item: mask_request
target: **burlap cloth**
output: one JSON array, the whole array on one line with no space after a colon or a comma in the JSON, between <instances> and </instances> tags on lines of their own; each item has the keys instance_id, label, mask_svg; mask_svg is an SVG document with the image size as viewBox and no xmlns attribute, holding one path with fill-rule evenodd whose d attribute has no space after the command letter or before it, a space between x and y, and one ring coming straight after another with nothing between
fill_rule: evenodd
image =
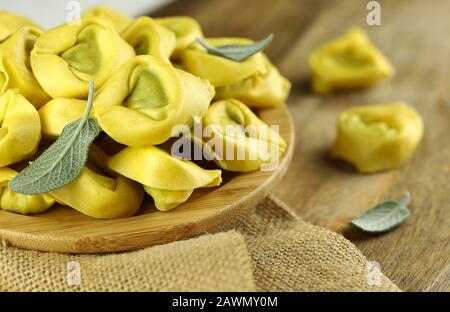
<instances>
[{"instance_id":1,"label":"burlap cloth","mask_svg":"<svg viewBox=\"0 0 450 312\"><path fill-rule=\"evenodd\" d=\"M340 235L304 222L275 197L269 197L254 208L210 233L191 239L132 252L103 255L74 255L27 251L2 245L0 252L0 291L399 291L398 287L382 274L377 277L378 281L374 283L369 281L370 266L367 260L353 244ZM79 265L80 285L69 285L68 280L70 271L67 264L73 261Z\"/></svg>"}]
</instances>

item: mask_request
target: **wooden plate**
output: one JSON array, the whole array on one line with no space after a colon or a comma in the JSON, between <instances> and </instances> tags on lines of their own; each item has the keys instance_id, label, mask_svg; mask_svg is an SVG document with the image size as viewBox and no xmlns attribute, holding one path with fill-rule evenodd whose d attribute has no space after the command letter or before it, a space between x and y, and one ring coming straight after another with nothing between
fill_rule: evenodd
<instances>
[{"instance_id":1,"label":"wooden plate","mask_svg":"<svg viewBox=\"0 0 450 312\"><path fill-rule=\"evenodd\" d=\"M99 253L125 251L166 243L196 235L221 224L245 209L253 206L261 200L286 171L293 154L294 129L290 114L287 108L283 107L261 111L260 116L268 125L280 125L280 133L288 144L288 149L282 158L276 171L268 172L261 171L244 174L234 174L224 173L224 183L218 188L196 190L190 199L184 204L169 212L160 212L155 209L152 202L145 203L138 215L127 218L111 220L98 220L84 215L68 207L54 207L45 213L33 216L26 216L0 211L0 238L11 245L28 249L47 251L74 253Z\"/></svg>"}]
</instances>

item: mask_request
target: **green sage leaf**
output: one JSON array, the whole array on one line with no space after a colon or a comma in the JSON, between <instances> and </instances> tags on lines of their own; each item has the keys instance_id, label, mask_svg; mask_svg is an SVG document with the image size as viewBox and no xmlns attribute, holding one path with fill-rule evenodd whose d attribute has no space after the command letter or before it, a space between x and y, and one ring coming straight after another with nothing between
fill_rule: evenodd
<instances>
[{"instance_id":1,"label":"green sage leaf","mask_svg":"<svg viewBox=\"0 0 450 312\"><path fill-rule=\"evenodd\" d=\"M352 220L351 224L363 231L369 233L383 233L393 229L404 222L409 217L410 213L409 209L407 208L410 198L410 193L406 192L403 198L400 202L392 201L387 201L378 205L356 219Z\"/></svg>"},{"instance_id":2,"label":"green sage leaf","mask_svg":"<svg viewBox=\"0 0 450 312\"><path fill-rule=\"evenodd\" d=\"M94 140L100 133L100 127L95 119L90 119L89 115L92 107L95 88L92 80L90 83L90 90L86 108L82 118L65 126L62 133L58 139L34 161L9 182L9 187L12 191L23 194L30 195L44 193L63 187L78 177L80 173L87 161L89 147Z\"/></svg>"},{"instance_id":3,"label":"green sage leaf","mask_svg":"<svg viewBox=\"0 0 450 312\"><path fill-rule=\"evenodd\" d=\"M275 35L271 34L263 39L259 41L249 45L225 45L217 47L214 47L208 44L200 38L197 38L197 40L207 51L210 54L226 58L235 61L239 62L243 61L257 53L262 51L266 49L271 43Z\"/></svg>"}]
</instances>

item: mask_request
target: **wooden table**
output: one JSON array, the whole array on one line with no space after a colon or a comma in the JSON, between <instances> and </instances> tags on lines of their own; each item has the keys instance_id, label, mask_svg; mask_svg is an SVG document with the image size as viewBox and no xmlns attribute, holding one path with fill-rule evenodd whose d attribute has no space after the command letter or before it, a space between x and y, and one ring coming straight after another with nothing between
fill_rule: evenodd
<instances>
[{"instance_id":1,"label":"wooden table","mask_svg":"<svg viewBox=\"0 0 450 312\"><path fill-rule=\"evenodd\" d=\"M296 149L290 171L274 193L294 208L305 220L341 233L354 242L368 258L379 262L384 272L405 291L450 291L450 62L450 0L411 0L381 1L382 26L368 26L366 22L366 1L356 0L187 0L175 2L157 12L154 16L175 15L189 15L200 21L207 36L239 36L260 39L273 31L276 35L274 43L266 52L293 84L293 91L288 102L296 127ZM411 161L399 169L372 175L362 175L341 163L330 160L328 153L336 135L336 120L339 112L353 105L397 101L406 101L419 111L426 123L425 138ZM368 90L330 96L318 96L310 92L307 58L311 50L321 43L342 33L352 25L358 25L367 29L372 39L389 57L397 71L396 77ZM381 201L392 198L399 199L407 189L412 193L411 215L405 224L390 233L376 236L363 235L349 226L349 221Z\"/></svg>"}]
</instances>

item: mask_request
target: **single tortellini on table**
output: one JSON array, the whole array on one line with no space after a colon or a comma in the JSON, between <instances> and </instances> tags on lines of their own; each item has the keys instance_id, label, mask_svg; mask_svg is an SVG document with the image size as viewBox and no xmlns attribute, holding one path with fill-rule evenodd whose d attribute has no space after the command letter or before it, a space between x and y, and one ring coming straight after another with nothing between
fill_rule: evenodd
<instances>
[{"instance_id":1,"label":"single tortellini on table","mask_svg":"<svg viewBox=\"0 0 450 312\"><path fill-rule=\"evenodd\" d=\"M15 31L24 26L30 26L39 27L35 23L28 19L28 18L5 11L0 11L0 42L2 42L11 36Z\"/></svg>"},{"instance_id":2,"label":"single tortellini on table","mask_svg":"<svg viewBox=\"0 0 450 312\"><path fill-rule=\"evenodd\" d=\"M81 18L90 18L105 19L111 22L116 31L120 34L126 28L133 22L132 18L121 13L108 7L104 6L96 6L83 11Z\"/></svg>"},{"instance_id":3,"label":"single tortellini on table","mask_svg":"<svg viewBox=\"0 0 450 312\"><path fill-rule=\"evenodd\" d=\"M424 130L423 120L416 110L404 103L390 103L384 104L361 106L351 108L341 113L338 122L338 133L335 145L331 153L332 157L339 158L347 161L354 165L360 172L369 173L395 168L408 160L422 139Z\"/></svg>"},{"instance_id":4,"label":"single tortellini on table","mask_svg":"<svg viewBox=\"0 0 450 312\"><path fill-rule=\"evenodd\" d=\"M120 35L134 48L136 55L149 55L160 58L168 62L171 55L175 48L176 39L174 33L159 24L149 17L140 17L127 27Z\"/></svg>"},{"instance_id":5,"label":"single tortellini on table","mask_svg":"<svg viewBox=\"0 0 450 312\"><path fill-rule=\"evenodd\" d=\"M214 89L208 81L200 79L188 73L174 67L158 58L150 56L137 56L120 68L105 84L98 92L94 99L93 112L103 130L111 137L119 143L130 146L144 146L161 144L171 138L173 127L180 125L192 125L194 119L204 116L214 95Z\"/></svg>"},{"instance_id":6,"label":"single tortellini on table","mask_svg":"<svg viewBox=\"0 0 450 312\"><path fill-rule=\"evenodd\" d=\"M94 81L98 89L121 65L133 57L135 53L132 47L124 41L108 21L100 19L80 19L79 23L65 24L42 34L38 39L31 53L31 67L38 81L45 91L53 98L61 97L85 99L89 92L89 81Z\"/></svg>"},{"instance_id":7,"label":"single tortellini on table","mask_svg":"<svg viewBox=\"0 0 450 312\"><path fill-rule=\"evenodd\" d=\"M19 29L6 40L0 44L0 94L5 93L7 89L15 88L19 89L22 95L24 95L36 108L40 108L44 104L50 100L50 97L41 87L30 68L30 53L35 45L36 41L42 33L40 29L30 26L26 26Z\"/></svg>"},{"instance_id":8,"label":"single tortellini on table","mask_svg":"<svg viewBox=\"0 0 450 312\"><path fill-rule=\"evenodd\" d=\"M291 83L286 78L282 76L278 70L270 61L266 55L262 55L267 70L266 74L253 76L235 84L216 88L216 99L223 99L234 98L244 102L248 107L261 108L280 107L286 101L289 95L291 87Z\"/></svg>"},{"instance_id":9,"label":"single tortellini on table","mask_svg":"<svg viewBox=\"0 0 450 312\"><path fill-rule=\"evenodd\" d=\"M0 209L10 212L27 215L28 214L35 214L42 213L46 211L55 204L55 199L48 194L26 195L14 192L8 188L8 184L18 173L13 169L6 167L2 167L0 170Z\"/></svg>"},{"instance_id":10,"label":"single tortellini on table","mask_svg":"<svg viewBox=\"0 0 450 312\"><path fill-rule=\"evenodd\" d=\"M190 44L196 41L196 38L203 38L203 33L201 27L198 22L194 19L190 17L186 16L173 16L169 17L157 18L156 21L161 25L169 30L175 34L176 40L175 48L171 56L172 60L179 60L182 54L187 48Z\"/></svg>"},{"instance_id":11,"label":"single tortellini on table","mask_svg":"<svg viewBox=\"0 0 450 312\"><path fill-rule=\"evenodd\" d=\"M250 110L246 105L239 101L234 99L213 102L210 107L202 122L203 129L202 138L197 137L194 130L192 138L196 144L202 145L204 150L216 163L221 168L228 171L241 172L249 172L261 169L263 165L269 166L277 162L286 149L287 145L283 138L273 129L267 125Z\"/></svg>"},{"instance_id":12,"label":"single tortellini on table","mask_svg":"<svg viewBox=\"0 0 450 312\"><path fill-rule=\"evenodd\" d=\"M325 44L312 52L309 59L309 63L312 74L312 86L314 91L318 93L329 93L336 91L367 87L375 84L384 79L391 77L394 73L394 69L384 54L373 45L365 31L359 28L352 28L349 32L330 42Z\"/></svg>"},{"instance_id":13,"label":"single tortellini on table","mask_svg":"<svg viewBox=\"0 0 450 312\"><path fill-rule=\"evenodd\" d=\"M10 89L5 94L0 97L0 167L2 167L22 161L32 156L37 150L41 137L41 127L39 115L36 109L25 97L21 95L17 89Z\"/></svg>"},{"instance_id":14,"label":"single tortellini on table","mask_svg":"<svg viewBox=\"0 0 450 312\"><path fill-rule=\"evenodd\" d=\"M118 173L142 184L145 190L154 200L156 208L162 211L167 211L174 208L187 200L195 189L200 188L207 188L221 185L221 170L206 170L187 160L181 160L173 157L163 150L153 146L147 147L128 147L112 157L108 161L108 166L113 170Z\"/></svg>"},{"instance_id":15,"label":"single tortellini on table","mask_svg":"<svg viewBox=\"0 0 450 312\"><path fill-rule=\"evenodd\" d=\"M100 219L110 219L128 217L134 215L139 209L142 203L144 192L141 185L123 176L117 175L112 175L106 164L107 159L101 150L92 145L90 152L89 161L76 179L61 188L51 191L50 194L60 203L70 207L88 216Z\"/></svg>"},{"instance_id":16,"label":"single tortellini on table","mask_svg":"<svg viewBox=\"0 0 450 312\"><path fill-rule=\"evenodd\" d=\"M223 57L210 54L196 41L187 48L181 56L182 64L185 70L203 79L209 80L214 87L224 87L240 83L247 79L257 76L267 74L268 71L263 54L261 52L254 55L241 62L232 61ZM204 41L210 45L216 47L227 45L248 45L254 43L251 40L242 38L209 38Z\"/></svg>"}]
</instances>

